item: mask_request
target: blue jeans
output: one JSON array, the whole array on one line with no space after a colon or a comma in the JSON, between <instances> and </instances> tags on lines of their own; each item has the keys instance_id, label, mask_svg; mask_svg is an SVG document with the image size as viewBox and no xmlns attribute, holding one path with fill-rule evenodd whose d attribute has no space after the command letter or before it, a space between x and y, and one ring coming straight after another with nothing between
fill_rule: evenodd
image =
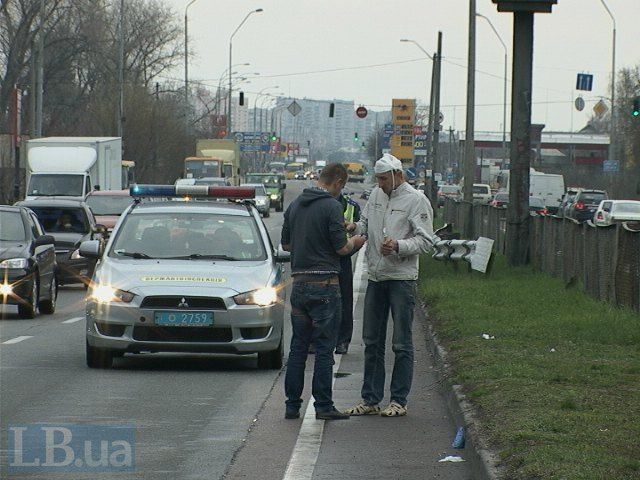
<instances>
[{"instance_id":1,"label":"blue jeans","mask_svg":"<svg viewBox=\"0 0 640 480\"><path fill-rule=\"evenodd\" d=\"M350 256L344 256L340 258L341 271L339 275L339 280L341 299L341 319L339 323L338 331L337 344L346 343L347 345L351 343L353 328L353 276L352 261Z\"/></svg>"},{"instance_id":2,"label":"blue jeans","mask_svg":"<svg viewBox=\"0 0 640 480\"><path fill-rule=\"evenodd\" d=\"M390 391L392 401L405 407L412 382L413 373L414 351L412 339L412 327L416 287L416 281L393 280L376 282L369 280L365 296L363 331L363 339L365 346L365 355L364 378L361 394L366 405L378 405L384 397L385 373L385 348L387 324L390 311L393 321L392 349L395 356Z\"/></svg>"},{"instance_id":3,"label":"blue jeans","mask_svg":"<svg viewBox=\"0 0 640 480\"><path fill-rule=\"evenodd\" d=\"M286 409L291 410L299 410L302 403L301 397L304 386L304 377L306 361L310 344L314 344L316 349L312 388L312 393L315 400L314 405L316 412L325 412L334 409L332 397L332 368L334 364L333 352L336 344L336 330L340 320L341 303L339 285L324 285L294 281L291 297L291 307L292 337L285 379Z\"/></svg>"}]
</instances>

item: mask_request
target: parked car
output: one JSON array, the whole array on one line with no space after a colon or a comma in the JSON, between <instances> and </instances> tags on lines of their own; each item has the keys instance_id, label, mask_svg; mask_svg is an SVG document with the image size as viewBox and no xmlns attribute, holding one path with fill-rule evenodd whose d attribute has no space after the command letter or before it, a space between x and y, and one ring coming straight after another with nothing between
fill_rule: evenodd
<instances>
[{"instance_id":1,"label":"parked car","mask_svg":"<svg viewBox=\"0 0 640 480\"><path fill-rule=\"evenodd\" d=\"M529 196L529 212L534 213L540 215L548 215L549 213L547 206L545 204L545 200L541 197Z\"/></svg>"},{"instance_id":2,"label":"parked car","mask_svg":"<svg viewBox=\"0 0 640 480\"><path fill-rule=\"evenodd\" d=\"M85 201L93 213L97 223L105 226L108 232L112 231L120 216L124 211L133 201L128 189L123 190L95 190L89 193L85 199Z\"/></svg>"},{"instance_id":3,"label":"parked car","mask_svg":"<svg viewBox=\"0 0 640 480\"><path fill-rule=\"evenodd\" d=\"M593 219L595 213L600 203L608 198L607 192L602 190L584 189L579 189L572 204L570 205L567 217L582 222Z\"/></svg>"},{"instance_id":4,"label":"parked car","mask_svg":"<svg viewBox=\"0 0 640 480\"><path fill-rule=\"evenodd\" d=\"M256 208L261 215L266 218L270 216L270 196L265 187L263 183L250 183L246 184L243 184L243 186L251 187L255 187L255 195L254 200Z\"/></svg>"},{"instance_id":5,"label":"parked car","mask_svg":"<svg viewBox=\"0 0 640 480\"><path fill-rule=\"evenodd\" d=\"M560 204L558 209L557 216L562 217L568 216L570 207L573 202L576 195L579 189L576 187L569 187L566 191L562 197Z\"/></svg>"},{"instance_id":6,"label":"parked car","mask_svg":"<svg viewBox=\"0 0 640 480\"><path fill-rule=\"evenodd\" d=\"M473 202L481 204L486 205L490 204L493 196L490 185L486 184L477 184L473 183Z\"/></svg>"},{"instance_id":7,"label":"parked car","mask_svg":"<svg viewBox=\"0 0 640 480\"><path fill-rule=\"evenodd\" d=\"M294 174L294 179L299 180L304 180L306 179L306 175L304 171L299 171Z\"/></svg>"},{"instance_id":8,"label":"parked car","mask_svg":"<svg viewBox=\"0 0 640 480\"><path fill-rule=\"evenodd\" d=\"M97 223L88 205L83 201L75 199L50 197L41 197L36 199L18 202L18 205L27 207L33 211L44 228L45 232L53 236L55 243L55 250L58 269L58 284L62 285L83 282L86 286L94 271L96 259L88 259L81 256L78 249L82 242L88 240L98 240L103 244L106 227Z\"/></svg>"},{"instance_id":9,"label":"parked car","mask_svg":"<svg viewBox=\"0 0 640 480\"><path fill-rule=\"evenodd\" d=\"M509 196L508 192L497 192L494 196L490 204L492 206L498 208L507 208L509 201Z\"/></svg>"},{"instance_id":10,"label":"parked car","mask_svg":"<svg viewBox=\"0 0 640 480\"><path fill-rule=\"evenodd\" d=\"M600 204L594 216L594 223L598 226L607 226L620 222L629 221L640 222L640 201L628 200L603 200Z\"/></svg>"},{"instance_id":11,"label":"parked car","mask_svg":"<svg viewBox=\"0 0 640 480\"><path fill-rule=\"evenodd\" d=\"M438 194L438 206L444 206L445 200L446 198L450 198L455 200L459 200L461 196L461 187L458 185L451 185L445 184L439 186L437 196Z\"/></svg>"},{"instance_id":12,"label":"parked car","mask_svg":"<svg viewBox=\"0 0 640 480\"><path fill-rule=\"evenodd\" d=\"M0 209L0 276L0 292L3 304L17 305L19 316L23 318L35 318L38 309L42 314L54 314L57 296L56 261L54 238L45 234L43 229L34 213L25 207L2 205Z\"/></svg>"}]
</instances>

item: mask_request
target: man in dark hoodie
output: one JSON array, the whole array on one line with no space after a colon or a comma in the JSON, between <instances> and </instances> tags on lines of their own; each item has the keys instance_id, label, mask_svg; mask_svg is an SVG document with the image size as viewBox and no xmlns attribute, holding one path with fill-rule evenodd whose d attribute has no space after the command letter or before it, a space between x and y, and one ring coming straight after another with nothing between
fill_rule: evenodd
<instances>
[{"instance_id":1,"label":"man in dark hoodie","mask_svg":"<svg viewBox=\"0 0 640 480\"><path fill-rule=\"evenodd\" d=\"M333 354L336 344L336 332L340 319L341 306L339 281L340 257L351 254L355 250L361 248L366 237L356 236L347 239L342 208L337 199L348 178L346 168L340 164L331 164L323 168L316 187L304 189L303 193L289 205L284 215L281 242L284 249L291 252L293 286L291 296L291 308L292 336L285 380L286 407L285 418L290 419L300 418L301 397L304 385L304 373L309 347L312 343L316 350L312 388L317 419L329 420L348 419L348 415L341 413L335 408L332 398L332 367L334 363Z\"/></svg>"}]
</instances>

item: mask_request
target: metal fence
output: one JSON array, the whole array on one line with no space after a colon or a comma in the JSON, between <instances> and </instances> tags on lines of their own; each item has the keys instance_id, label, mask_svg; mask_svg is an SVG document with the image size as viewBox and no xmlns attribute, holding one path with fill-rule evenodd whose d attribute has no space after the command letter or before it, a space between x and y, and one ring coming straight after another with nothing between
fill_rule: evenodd
<instances>
[{"instance_id":1,"label":"metal fence","mask_svg":"<svg viewBox=\"0 0 640 480\"><path fill-rule=\"evenodd\" d=\"M640 228L632 227L633 224L619 224L608 227L596 227L589 223L578 223L572 220L549 216L532 216L530 224L530 243L529 248L531 263L535 269L563 279L566 285L577 283L581 284L585 291L598 299L630 307L640 312ZM506 220L506 209L499 209L484 205L473 205L473 237L485 236L494 240L494 249L505 254ZM463 230L469 205L446 199L444 211L444 220L459 231Z\"/></svg>"}]
</instances>

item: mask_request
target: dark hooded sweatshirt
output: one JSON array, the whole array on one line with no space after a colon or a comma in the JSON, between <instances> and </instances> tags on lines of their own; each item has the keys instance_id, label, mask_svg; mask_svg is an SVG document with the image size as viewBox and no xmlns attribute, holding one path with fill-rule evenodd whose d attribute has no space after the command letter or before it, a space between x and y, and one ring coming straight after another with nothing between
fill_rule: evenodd
<instances>
[{"instance_id":1,"label":"dark hooded sweatshirt","mask_svg":"<svg viewBox=\"0 0 640 480\"><path fill-rule=\"evenodd\" d=\"M292 275L325 275L338 274L340 270L340 257L336 252L345 246L347 238L341 204L325 190L315 187L308 188L290 204L285 213L281 237L282 245L291 245L291 255Z\"/></svg>"}]
</instances>

